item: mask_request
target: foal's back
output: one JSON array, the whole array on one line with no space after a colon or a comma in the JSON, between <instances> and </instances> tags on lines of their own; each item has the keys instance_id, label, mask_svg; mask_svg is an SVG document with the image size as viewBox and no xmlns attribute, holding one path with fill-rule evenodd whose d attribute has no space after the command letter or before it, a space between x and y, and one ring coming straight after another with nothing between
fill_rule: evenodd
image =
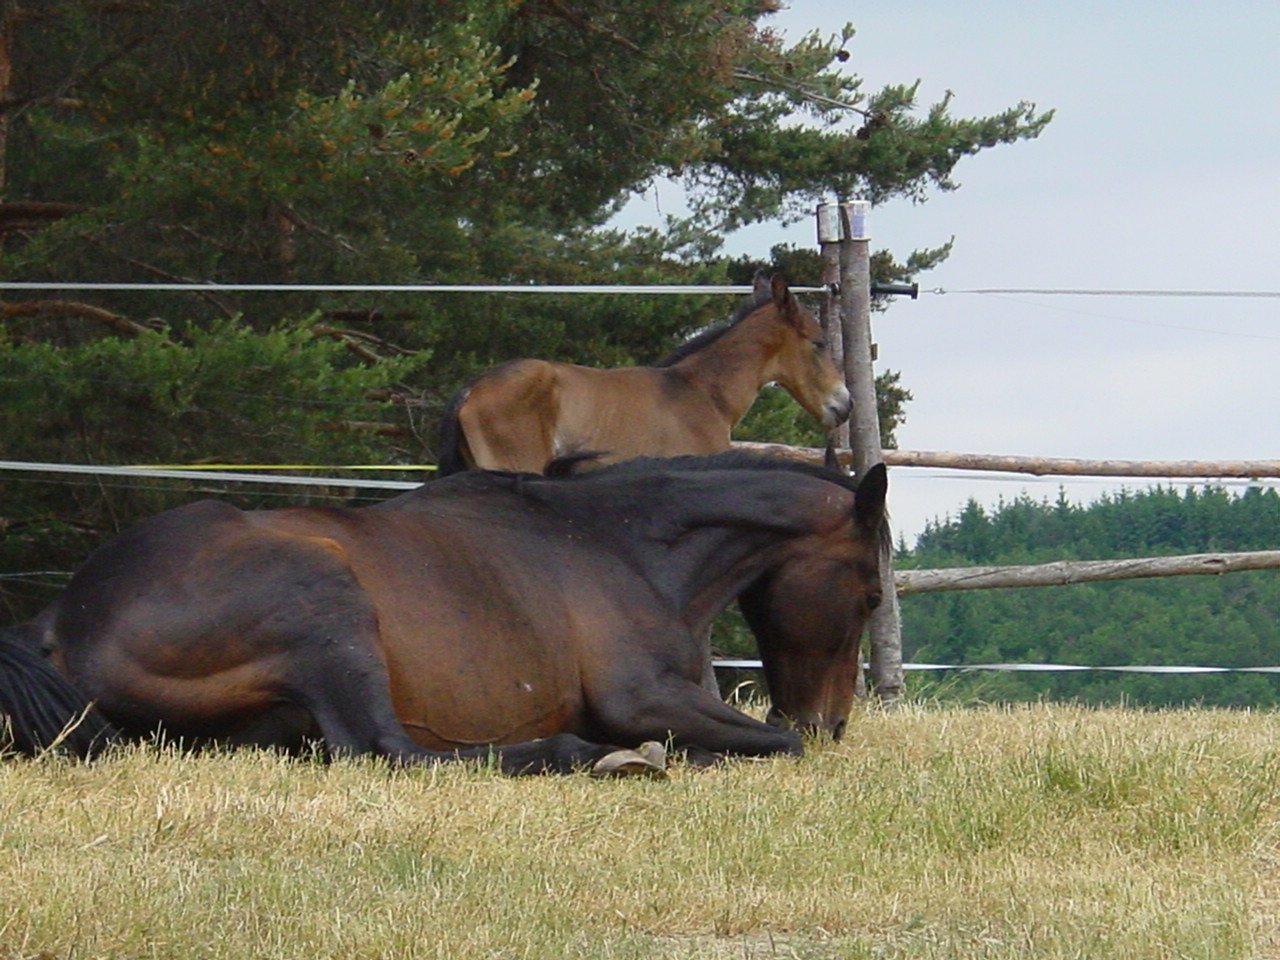
<instances>
[{"instance_id":1,"label":"foal's back","mask_svg":"<svg viewBox=\"0 0 1280 960\"><path fill-rule=\"evenodd\" d=\"M605 463L647 456L716 453L730 448L729 426L705 391L697 390L678 368L636 367L601 369L536 359L520 359L503 364L476 380L458 397L454 408L466 458L476 468L538 473L554 458L576 452L595 451ZM442 462L443 472L453 472Z\"/></svg>"}]
</instances>

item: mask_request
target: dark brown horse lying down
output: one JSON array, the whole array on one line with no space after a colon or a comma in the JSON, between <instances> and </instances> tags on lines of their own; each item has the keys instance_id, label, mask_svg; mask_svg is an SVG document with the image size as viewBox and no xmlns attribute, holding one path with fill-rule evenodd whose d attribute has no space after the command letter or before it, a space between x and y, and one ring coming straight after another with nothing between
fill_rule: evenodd
<instances>
[{"instance_id":1,"label":"dark brown horse lying down","mask_svg":"<svg viewBox=\"0 0 1280 960\"><path fill-rule=\"evenodd\" d=\"M564 479L473 471L436 481L379 505L355 509L306 507L247 512L217 501L201 501L152 517L95 551L56 601L5 643L47 650L60 676L0 656L0 712L10 716L17 746L30 753L50 740L50 706L40 696L55 680L63 722L85 703L65 702L74 688L125 736L153 733L292 749L315 737L334 755L374 754L405 763L491 755L510 773L588 768L615 749L657 740L699 754L799 754L802 740L790 725L821 726L839 733L850 707L863 622L876 603L886 473L878 466L860 483L821 468L727 455L635 461ZM714 615L746 591L775 706L770 725L745 716L703 688L703 635ZM774 575L799 576L809 602L783 610L770 609ZM800 587L792 581L784 591L794 605Z\"/></svg>"}]
</instances>

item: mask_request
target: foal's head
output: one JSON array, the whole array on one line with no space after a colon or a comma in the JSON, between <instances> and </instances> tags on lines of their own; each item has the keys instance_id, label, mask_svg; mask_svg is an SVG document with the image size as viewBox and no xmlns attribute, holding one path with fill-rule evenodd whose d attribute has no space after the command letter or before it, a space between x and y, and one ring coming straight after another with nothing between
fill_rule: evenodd
<instances>
[{"instance_id":1,"label":"foal's head","mask_svg":"<svg viewBox=\"0 0 1280 960\"><path fill-rule=\"evenodd\" d=\"M772 703L768 723L825 732L838 739L844 732L860 670L860 640L868 619L881 600L880 556L887 544L885 518L886 470L881 463L868 470L857 486L848 522L837 530L798 539L781 564L770 569L740 597L740 606L757 640Z\"/></svg>"},{"instance_id":2,"label":"foal's head","mask_svg":"<svg viewBox=\"0 0 1280 960\"><path fill-rule=\"evenodd\" d=\"M833 363L826 335L814 315L797 300L782 277L776 275L771 282L757 276L756 308L741 322L747 326L759 326L761 336L767 338L768 358L763 375L785 388L808 413L829 429L849 418L851 399L842 374Z\"/></svg>"}]
</instances>

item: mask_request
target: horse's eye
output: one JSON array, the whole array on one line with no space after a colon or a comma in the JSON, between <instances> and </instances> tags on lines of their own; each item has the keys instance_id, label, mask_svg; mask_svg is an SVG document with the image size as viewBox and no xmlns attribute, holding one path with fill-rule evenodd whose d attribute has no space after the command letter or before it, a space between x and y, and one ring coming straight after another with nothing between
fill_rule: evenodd
<instances>
[{"instance_id":1,"label":"horse's eye","mask_svg":"<svg viewBox=\"0 0 1280 960\"><path fill-rule=\"evenodd\" d=\"M827 348L828 344L827 340L819 338L811 341L816 350L824 350Z\"/></svg>"}]
</instances>

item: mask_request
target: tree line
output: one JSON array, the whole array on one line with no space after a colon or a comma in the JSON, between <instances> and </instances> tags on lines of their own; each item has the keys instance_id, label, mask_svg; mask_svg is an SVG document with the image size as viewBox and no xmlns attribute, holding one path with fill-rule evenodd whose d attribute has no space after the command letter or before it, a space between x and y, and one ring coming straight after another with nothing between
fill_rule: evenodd
<instances>
[{"instance_id":1,"label":"tree line","mask_svg":"<svg viewBox=\"0 0 1280 960\"><path fill-rule=\"evenodd\" d=\"M1241 573L1083 584L1061 587L974 591L911 595L902 601L904 652L908 660L962 664L1022 662L1091 665L1189 665L1231 667L1280 666L1280 633L1276 629L1276 613L1280 608L1280 575L1275 570ZM929 524L911 549L899 549L899 569L1023 563L1275 549L1280 545L1280 494L1273 488L1251 487L1237 494L1220 487L1161 487L1110 494L1089 505L1074 505L1061 493L1056 501L1036 501L1025 495L988 509L971 499L955 516ZM1091 703L1162 705L1195 702L1218 706L1270 707L1279 702L1280 679L1264 674L1149 675L1086 672L949 674L933 680L915 674L912 686L929 695L1000 700L1073 699Z\"/></svg>"}]
</instances>

